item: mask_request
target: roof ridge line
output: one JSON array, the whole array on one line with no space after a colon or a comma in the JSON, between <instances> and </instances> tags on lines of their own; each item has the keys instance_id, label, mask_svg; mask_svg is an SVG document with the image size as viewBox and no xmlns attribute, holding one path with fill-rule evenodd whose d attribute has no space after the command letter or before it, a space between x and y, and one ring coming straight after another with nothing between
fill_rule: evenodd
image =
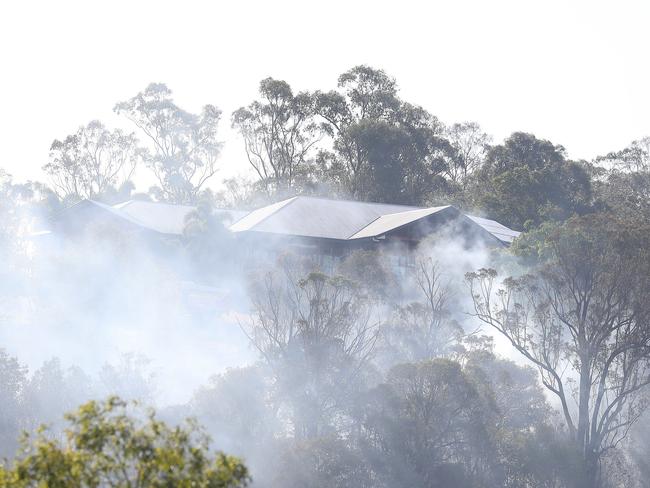
<instances>
[{"instance_id":1,"label":"roof ridge line","mask_svg":"<svg viewBox=\"0 0 650 488\"><path fill-rule=\"evenodd\" d=\"M406 213L433 209L437 208L437 212L453 206L454 205L444 205L446 206L434 207L420 207L412 208L409 210L405 210L401 212L397 212L382 214L377 217L370 222L358 229L349 236L344 239L346 240L351 240L352 237L365 229L381 218L392 215L402 214ZM394 230L409 224L404 224L390 230Z\"/></svg>"},{"instance_id":2,"label":"roof ridge line","mask_svg":"<svg viewBox=\"0 0 650 488\"><path fill-rule=\"evenodd\" d=\"M294 196L289 198L287 202L283 205L277 208L272 212L254 224L254 228L260 224L265 221L272 216L276 214L279 210L284 208L290 205L297 200L298 196ZM239 219L231 224L228 228L230 231L230 228L257 210L261 210L267 207L272 205L276 205L283 202L283 200L279 201L281 202L276 202L271 204L260 207L252 211L248 214ZM248 230L254 230L253 228Z\"/></svg>"},{"instance_id":3,"label":"roof ridge line","mask_svg":"<svg viewBox=\"0 0 650 488\"><path fill-rule=\"evenodd\" d=\"M385 214L381 214L374 219L370 222L358 229L357 229L351 234L344 239L345 240L351 240L352 237L363 230L382 217Z\"/></svg>"}]
</instances>

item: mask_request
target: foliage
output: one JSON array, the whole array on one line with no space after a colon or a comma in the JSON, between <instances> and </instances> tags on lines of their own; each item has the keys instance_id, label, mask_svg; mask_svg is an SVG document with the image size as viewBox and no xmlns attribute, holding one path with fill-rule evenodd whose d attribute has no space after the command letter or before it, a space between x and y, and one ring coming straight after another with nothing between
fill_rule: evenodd
<instances>
[{"instance_id":1,"label":"foliage","mask_svg":"<svg viewBox=\"0 0 650 488\"><path fill-rule=\"evenodd\" d=\"M650 223L650 171L628 172L615 169L606 174L605 179L596 182L596 201L602 208L616 214L621 218L634 221L640 219Z\"/></svg>"},{"instance_id":2,"label":"foliage","mask_svg":"<svg viewBox=\"0 0 650 488\"><path fill-rule=\"evenodd\" d=\"M461 341L463 334L463 329L452 317L451 289L448 280L443 277L440 265L432 259L420 257L417 261L414 269L404 276L402 281L413 286L416 295L413 300L397 305L391 318L384 324L378 352L378 359L391 365L404 362L416 362L448 356Z\"/></svg>"},{"instance_id":3,"label":"foliage","mask_svg":"<svg viewBox=\"0 0 650 488\"><path fill-rule=\"evenodd\" d=\"M20 420L22 411L21 398L21 390L26 382L27 372L26 367L18 362L16 358L10 356L2 349L0 349L0 403L3 407L0 411L0 458L8 456L14 452L16 448L16 442L19 436Z\"/></svg>"},{"instance_id":4,"label":"foliage","mask_svg":"<svg viewBox=\"0 0 650 488\"><path fill-rule=\"evenodd\" d=\"M333 415L347 399L348 393L357 389L361 372L372 354L378 335L378 329L366 298L354 284L342 277L313 272L302 278L294 276L295 268L285 266L283 274L269 273L252 289L253 319L243 327L252 342L273 371L280 397L286 399L290 409L290 422L296 438L311 438L323 434L332 428Z\"/></svg>"},{"instance_id":5,"label":"foliage","mask_svg":"<svg viewBox=\"0 0 650 488\"><path fill-rule=\"evenodd\" d=\"M193 274L204 282L214 282L229 276L232 272L234 267L235 246L233 236L228 230L227 225L232 222L233 218L228 211L216 210L210 200L203 199L198 204L195 209L186 216L183 232L183 242L184 252Z\"/></svg>"},{"instance_id":6,"label":"foliage","mask_svg":"<svg viewBox=\"0 0 650 488\"><path fill-rule=\"evenodd\" d=\"M324 128L333 139L334 152L327 157L321 156L321 163L327 166L326 171L347 194L357 199L396 203L422 203L428 196L444 168L445 161L453 152L449 143L442 135L442 127L437 119L420 107L401 101L397 95L396 81L382 71L366 66L357 66L339 76L338 88L342 91L318 92L314 94L315 112L325 121Z\"/></svg>"},{"instance_id":7,"label":"foliage","mask_svg":"<svg viewBox=\"0 0 650 488\"><path fill-rule=\"evenodd\" d=\"M151 83L146 89L127 101L118 103L114 109L116 113L125 115L143 134L150 147L143 150L142 156L146 165L150 168L159 185L151 190L159 200L175 203L194 203L210 178L217 172L217 159L222 145L217 138L217 128L222 112L213 105L205 105L200 114L192 114L178 107L171 97L172 93L166 85Z\"/></svg>"},{"instance_id":8,"label":"foliage","mask_svg":"<svg viewBox=\"0 0 650 488\"><path fill-rule=\"evenodd\" d=\"M502 287L496 290L496 271L483 269L467 276L473 296L476 316L508 339L516 350L537 367L543 384L559 400L569 435L582 460L580 486L595 486L598 481L598 464L605 454L620 444L645 408L643 388L650 383L650 309L647 298L650 292L648 244L649 229L621 222L612 216L598 215L570 219L547 237L547 257L526 276L506 279Z\"/></svg>"},{"instance_id":9,"label":"foliage","mask_svg":"<svg viewBox=\"0 0 650 488\"><path fill-rule=\"evenodd\" d=\"M366 450L384 453L372 467L389 480L389 486L471 486L471 475L460 463L472 463L473 451L480 451L482 442L487 439L485 419L490 415L494 407L482 403L479 393L462 371L460 365L451 361L441 359L419 363L398 365L390 370L385 383L370 391L367 397L367 406L363 414L363 444ZM388 458L390 462L383 462L384 456Z\"/></svg>"},{"instance_id":10,"label":"foliage","mask_svg":"<svg viewBox=\"0 0 650 488\"><path fill-rule=\"evenodd\" d=\"M366 292L369 297L383 301L390 301L396 299L400 294L400 282L394 271L387 263L386 256L374 251L370 251L358 250L351 253L342 260L336 272L341 275L352 281Z\"/></svg>"},{"instance_id":11,"label":"foliage","mask_svg":"<svg viewBox=\"0 0 650 488\"><path fill-rule=\"evenodd\" d=\"M345 441L332 437L321 437L323 438L304 440L283 446L281 463L272 480L273 486L300 488L307 486L319 487L334 486L341 488L369 488L377 486L376 482L366 460L360 451L349 446Z\"/></svg>"},{"instance_id":12,"label":"foliage","mask_svg":"<svg viewBox=\"0 0 650 488\"><path fill-rule=\"evenodd\" d=\"M513 133L503 144L494 146L488 151L484 165L477 173L477 181L474 189L476 205L498 221L513 228L522 230L531 225L537 226L546 220L562 220L574 214L581 214L587 212L591 203L591 182L588 173L580 163L566 161L563 148L525 133Z\"/></svg>"},{"instance_id":13,"label":"foliage","mask_svg":"<svg viewBox=\"0 0 650 488\"><path fill-rule=\"evenodd\" d=\"M646 137L639 140L635 140L627 147L619 151L610 152L607 155L596 158L596 163L610 169L618 171L633 173L647 172L650 171L650 137Z\"/></svg>"},{"instance_id":14,"label":"foliage","mask_svg":"<svg viewBox=\"0 0 650 488\"><path fill-rule=\"evenodd\" d=\"M466 189L472 175L481 168L485 160L491 139L489 135L483 132L478 124L474 122L465 122L463 123L455 123L446 129L445 134L449 141L454 152L454 156L445 169L445 174L453 184L459 186L463 189Z\"/></svg>"},{"instance_id":15,"label":"foliage","mask_svg":"<svg viewBox=\"0 0 650 488\"><path fill-rule=\"evenodd\" d=\"M249 479L246 467L236 458L220 453L213 457L209 454L207 440L194 423L190 422L186 426L170 427L156 418L152 410L142 419L130 413L128 404L115 396L102 403L91 401L81 406L77 411L66 416L69 425L64 443L50 438L43 429L33 438L26 436L21 454L11 468L0 468L0 487L15 487L46 486L54 488L120 486L145 487L246 487Z\"/></svg>"},{"instance_id":16,"label":"foliage","mask_svg":"<svg viewBox=\"0 0 650 488\"><path fill-rule=\"evenodd\" d=\"M272 408L267 401L271 387L268 371L261 364L242 368L233 368L211 378L209 384L199 389L193 396L191 403L191 411L212 434L216 445L222 446L231 452L241 453L246 452L248 457L266 447L275 433L282 430Z\"/></svg>"},{"instance_id":17,"label":"foliage","mask_svg":"<svg viewBox=\"0 0 650 488\"><path fill-rule=\"evenodd\" d=\"M76 133L68 136L63 140L54 140L50 149L50 162L42 168L49 177L54 189L61 199L72 201L84 199L112 200L123 201L132 187L130 180L135 170L141 152L134 134L127 134L119 129L110 131L100 121L94 120L78 129Z\"/></svg>"},{"instance_id":18,"label":"foliage","mask_svg":"<svg viewBox=\"0 0 650 488\"><path fill-rule=\"evenodd\" d=\"M285 194L295 187L299 188L309 181L310 151L318 140L318 128L313 119L312 97L307 92L294 95L288 82L267 78L260 82L259 92L262 100L253 102L247 107L241 107L232 114L232 126L238 130L243 137L248 160L268 194Z\"/></svg>"}]
</instances>

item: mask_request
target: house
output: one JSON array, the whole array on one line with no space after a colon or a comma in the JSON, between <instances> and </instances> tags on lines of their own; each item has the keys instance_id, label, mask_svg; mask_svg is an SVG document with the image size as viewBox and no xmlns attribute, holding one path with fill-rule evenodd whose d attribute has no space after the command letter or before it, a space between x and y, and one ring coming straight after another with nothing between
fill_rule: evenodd
<instances>
[{"instance_id":1,"label":"house","mask_svg":"<svg viewBox=\"0 0 650 488\"><path fill-rule=\"evenodd\" d=\"M520 233L492 220L464 214L452 206L420 207L331 199L303 196L297 196L250 211L215 209L236 240L238 248L246 250L251 259L263 259L280 251L290 250L312 256L325 267L357 250L382 250L387 252L398 266L409 266L413 250L424 240L438 236L460 239L468 246L479 244L494 247L509 246ZM156 242L159 237L178 239L182 236L187 216L196 209L190 206L132 200L111 206L85 199L62 212L53 222L52 232L68 235L82 231L90 225L100 225L118 228L123 232L140 234Z\"/></svg>"}]
</instances>

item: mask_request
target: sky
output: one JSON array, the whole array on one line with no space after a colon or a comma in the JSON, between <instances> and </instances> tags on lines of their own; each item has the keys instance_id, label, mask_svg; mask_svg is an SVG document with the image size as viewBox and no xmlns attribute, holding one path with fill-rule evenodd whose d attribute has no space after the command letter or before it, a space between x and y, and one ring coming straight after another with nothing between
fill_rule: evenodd
<instances>
[{"instance_id":1,"label":"sky","mask_svg":"<svg viewBox=\"0 0 650 488\"><path fill-rule=\"evenodd\" d=\"M64 137L92 119L102 120L110 127L130 128L129 123L112 113L114 103L130 98L152 82L166 82L180 106L193 112L209 102L224 110L219 136L224 143L220 179L248 171L241 138L230 128L230 113L255 99L259 80L270 76L288 81L295 90L334 89L338 75L357 64L370 64L397 78L402 98L426 108L446 123L475 120L498 142L514 131L526 131L564 146L572 158L591 158L624 147L631 141L650 134L650 66L648 62L650 2L621 0L615 2L498 0L412 1L230 1L52 1L4 1L0 6L0 141L2 148L0 166L19 180L45 178L40 169L47 161L50 142Z\"/></svg>"}]
</instances>

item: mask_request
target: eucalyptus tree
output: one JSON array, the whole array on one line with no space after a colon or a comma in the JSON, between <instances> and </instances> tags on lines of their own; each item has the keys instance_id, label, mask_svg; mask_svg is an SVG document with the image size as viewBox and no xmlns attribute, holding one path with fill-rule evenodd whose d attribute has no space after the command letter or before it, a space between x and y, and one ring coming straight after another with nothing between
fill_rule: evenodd
<instances>
[{"instance_id":1,"label":"eucalyptus tree","mask_svg":"<svg viewBox=\"0 0 650 488\"><path fill-rule=\"evenodd\" d=\"M379 330L369 302L358 286L344 278L313 271L302 277L299 266L289 262L277 270L266 273L252 285L251 299L253 306L252 319L242 327L271 369L281 402L289 406L290 414L289 422L294 438L314 438L332 431L337 415L342 411L350 393L358 389L363 370L368 364L376 343Z\"/></svg>"},{"instance_id":2,"label":"eucalyptus tree","mask_svg":"<svg viewBox=\"0 0 650 488\"><path fill-rule=\"evenodd\" d=\"M486 157L491 141L491 137L481 129L481 127L475 122L464 122L462 123L456 123L446 128L445 135L449 141L454 151L454 157L450 159L450 163L445 168L445 176L453 183L463 189L465 189L470 180L470 176L480 169Z\"/></svg>"},{"instance_id":3,"label":"eucalyptus tree","mask_svg":"<svg viewBox=\"0 0 650 488\"><path fill-rule=\"evenodd\" d=\"M368 392L361 416L361 446L378 478L388 486L420 486L424 487L453 486L464 487L479 486L477 473L479 452L489 452L490 439L487 431L489 420L494 414L494 404L486 401L458 363L443 358L431 361L401 364L390 369L384 382ZM495 481L488 486L498 486Z\"/></svg>"},{"instance_id":4,"label":"eucalyptus tree","mask_svg":"<svg viewBox=\"0 0 650 488\"><path fill-rule=\"evenodd\" d=\"M151 170L158 184L151 190L158 199L175 203L194 203L208 182L218 170L217 162L222 144L217 137L217 130L221 115L221 111L213 105L205 105L199 114L194 114L181 109L173 100L171 91L165 84L151 83L147 88L130 99L119 103L114 108L115 112L125 116L140 130L148 144L142 154L145 163Z\"/></svg>"},{"instance_id":5,"label":"eucalyptus tree","mask_svg":"<svg viewBox=\"0 0 650 488\"><path fill-rule=\"evenodd\" d=\"M547 220L562 220L574 214L582 214L590 210L592 196L591 177L584 164L568 160L564 148L549 141L540 139L531 134L515 132L501 144L492 146L486 154L485 162L474 176L476 183L473 188L474 204L504 224L522 230L528 226L536 226Z\"/></svg>"},{"instance_id":6,"label":"eucalyptus tree","mask_svg":"<svg viewBox=\"0 0 650 488\"><path fill-rule=\"evenodd\" d=\"M260 82L259 91L261 99L235 111L232 116L232 126L238 130L242 136L248 160L268 194L285 193L301 182L305 182L309 177L311 151L319 139L319 128L314 121L312 97L306 93L294 94L289 84L284 81L267 78Z\"/></svg>"},{"instance_id":7,"label":"eucalyptus tree","mask_svg":"<svg viewBox=\"0 0 650 488\"><path fill-rule=\"evenodd\" d=\"M126 133L119 129L109 130L99 121L95 120L90 122L62 140L54 140L50 148L49 162L42 168L49 177L53 189L61 199L71 200L92 199L105 199L118 192L132 177L139 159L138 141L133 133Z\"/></svg>"},{"instance_id":8,"label":"eucalyptus tree","mask_svg":"<svg viewBox=\"0 0 650 488\"><path fill-rule=\"evenodd\" d=\"M27 381L27 368L19 362L16 358L9 355L4 349L0 348L0 402L2 406L0 413L0 458L6 458L13 454L17 448L19 438L21 421L24 415L24 406L21 400L21 395Z\"/></svg>"},{"instance_id":9,"label":"eucalyptus tree","mask_svg":"<svg viewBox=\"0 0 650 488\"><path fill-rule=\"evenodd\" d=\"M383 328L378 356L388 362L390 366L403 362L415 362L448 356L461 342L464 334L461 326L453 317L452 312L454 305L451 286L445 276L439 263L427 257L417 259L414 267L403 281L412 289L413 299L396 307L391 319Z\"/></svg>"},{"instance_id":10,"label":"eucalyptus tree","mask_svg":"<svg viewBox=\"0 0 650 488\"><path fill-rule=\"evenodd\" d=\"M476 316L506 338L519 353L537 368L543 385L558 399L571 442L580 459L579 480L575 486L587 488L598 486L601 460L621 443L646 407L644 392L650 380L650 231L636 222L621 222L608 215L594 215L571 219L546 235L538 245L539 261L529 274L504 280L499 287L496 271L485 269L467 275Z\"/></svg>"},{"instance_id":11,"label":"eucalyptus tree","mask_svg":"<svg viewBox=\"0 0 650 488\"><path fill-rule=\"evenodd\" d=\"M646 137L634 141L628 146L621 150L608 153L604 156L596 157L595 162L596 164L604 166L609 169L619 170L625 172L650 172L650 137Z\"/></svg>"},{"instance_id":12,"label":"eucalyptus tree","mask_svg":"<svg viewBox=\"0 0 650 488\"><path fill-rule=\"evenodd\" d=\"M402 203L422 203L436 184L436 178L442 174L446 158L452 154L452 148L443 136L443 126L436 118L420 107L403 101L398 97L397 82L383 71L367 66L359 65L342 74L338 80L338 91L314 92L315 111L324 121L323 128L332 139L332 151L321 158L326 167L327 175L347 194L355 198Z\"/></svg>"}]
</instances>

